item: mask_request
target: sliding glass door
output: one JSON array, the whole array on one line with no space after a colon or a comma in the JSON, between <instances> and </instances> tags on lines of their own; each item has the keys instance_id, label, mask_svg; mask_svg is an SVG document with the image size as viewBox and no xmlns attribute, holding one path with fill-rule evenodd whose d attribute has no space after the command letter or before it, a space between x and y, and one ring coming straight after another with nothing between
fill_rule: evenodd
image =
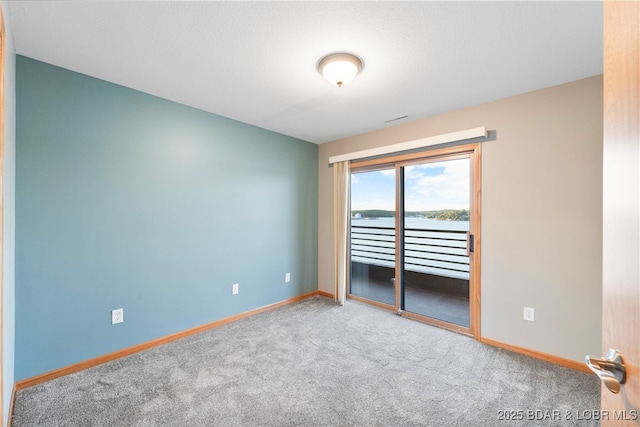
<instances>
[{"instance_id":1,"label":"sliding glass door","mask_svg":"<svg viewBox=\"0 0 640 427\"><path fill-rule=\"evenodd\" d=\"M351 271L350 294L380 303L395 306L396 302L395 277L396 273L395 228L396 201L395 190L396 181L395 168L382 168L382 169L353 172L351 176Z\"/></svg>"},{"instance_id":2,"label":"sliding glass door","mask_svg":"<svg viewBox=\"0 0 640 427\"><path fill-rule=\"evenodd\" d=\"M404 238L403 253L404 277L402 289L403 295L403 310L469 328L469 257L467 253L469 225L470 179L470 166L468 156L458 159L418 163L404 166L403 194L404 220Z\"/></svg>"},{"instance_id":3,"label":"sliding glass door","mask_svg":"<svg viewBox=\"0 0 640 427\"><path fill-rule=\"evenodd\" d=\"M352 163L351 188L350 283L348 296L398 311L402 314L475 335L477 329L474 323L479 321L479 286L476 268L479 262L479 211L479 144L457 147L426 153Z\"/></svg>"}]
</instances>

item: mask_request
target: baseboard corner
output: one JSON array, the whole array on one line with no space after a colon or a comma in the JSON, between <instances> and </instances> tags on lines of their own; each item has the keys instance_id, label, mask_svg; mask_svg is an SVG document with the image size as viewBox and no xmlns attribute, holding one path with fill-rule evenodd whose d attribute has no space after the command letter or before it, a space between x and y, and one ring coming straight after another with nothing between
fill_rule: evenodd
<instances>
[{"instance_id":1,"label":"baseboard corner","mask_svg":"<svg viewBox=\"0 0 640 427\"><path fill-rule=\"evenodd\" d=\"M317 291L317 295L328 298L333 299L334 299L334 294L327 292L319 290Z\"/></svg>"}]
</instances>

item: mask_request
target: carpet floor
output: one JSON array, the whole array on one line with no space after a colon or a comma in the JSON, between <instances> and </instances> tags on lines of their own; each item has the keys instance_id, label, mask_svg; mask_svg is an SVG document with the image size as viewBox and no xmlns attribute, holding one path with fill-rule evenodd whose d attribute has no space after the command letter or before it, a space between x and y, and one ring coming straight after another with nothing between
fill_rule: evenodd
<instances>
[{"instance_id":1,"label":"carpet floor","mask_svg":"<svg viewBox=\"0 0 640 427\"><path fill-rule=\"evenodd\" d=\"M13 427L32 426L572 426L596 426L600 423L583 416L600 408L600 386L597 377L482 344L469 337L404 318L374 307L349 301L342 308L324 297L316 297L250 317L215 329L22 390L17 393L12 423Z\"/></svg>"}]
</instances>

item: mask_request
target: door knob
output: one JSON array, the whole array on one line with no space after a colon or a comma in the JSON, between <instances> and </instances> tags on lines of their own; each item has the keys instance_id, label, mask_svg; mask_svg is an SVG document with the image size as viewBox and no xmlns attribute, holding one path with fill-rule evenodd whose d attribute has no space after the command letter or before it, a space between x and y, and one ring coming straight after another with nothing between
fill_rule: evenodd
<instances>
[{"instance_id":1,"label":"door knob","mask_svg":"<svg viewBox=\"0 0 640 427\"><path fill-rule=\"evenodd\" d=\"M603 358L592 358L589 356L585 356L585 362L588 368L597 375L607 388L610 391L615 394L619 393L620 389L620 385L624 383L626 379L626 371L623 359L621 353L614 349L609 349L606 356Z\"/></svg>"}]
</instances>

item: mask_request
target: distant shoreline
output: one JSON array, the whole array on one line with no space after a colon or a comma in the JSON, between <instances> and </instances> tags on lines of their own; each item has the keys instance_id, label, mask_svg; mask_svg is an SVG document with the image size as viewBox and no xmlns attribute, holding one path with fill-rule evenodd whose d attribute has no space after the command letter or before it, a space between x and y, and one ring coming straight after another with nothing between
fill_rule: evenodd
<instances>
[{"instance_id":1,"label":"distant shoreline","mask_svg":"<svg viewBox=\"0 0 640 427\"><path fill-rule=\"evenodd\" d=\"M461 209L445 209L441 210L421 211L405 211L405 217L423 218L444 221L469 221L469 211ZM355 210L351 212L351 217L359 219L390 218L395 217L395 211L371 209L369 210Z\"/></svg>"}]
</instances>

